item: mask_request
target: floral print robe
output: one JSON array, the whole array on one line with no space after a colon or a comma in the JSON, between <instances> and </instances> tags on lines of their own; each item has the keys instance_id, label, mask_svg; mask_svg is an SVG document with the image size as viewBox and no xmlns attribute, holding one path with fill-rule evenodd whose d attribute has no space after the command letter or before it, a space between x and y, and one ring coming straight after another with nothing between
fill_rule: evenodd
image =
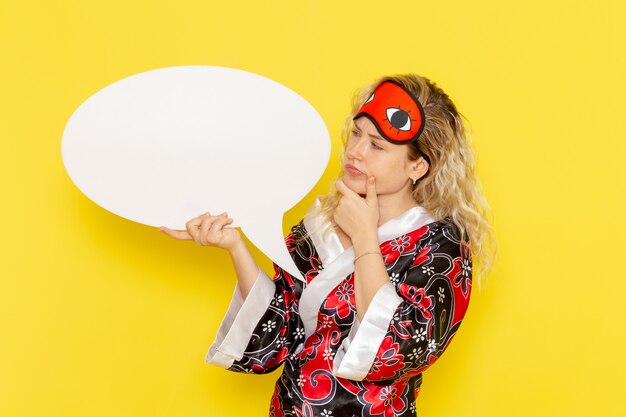
<instances>
[{"instance_id":1,"label":"floral print robe","mask_svg":"<svg viewBox=\"0 0 626 417\"><path fill-rule=\"evenodd\" d=\"M251 373L268 373L284 364L283 372L277 381L268 414L273 417L384 416L415 416L415 401L420 389L423 372L443 353L455 334L467 309L471 290L472 260L468 247L458 240L453 223L445 220L434 221L423 207L417 206L378 228L380 247L390 280L379 289L360 323L356 313L354 283L353 248L344 250L336 233L324 234L319 228L321 220L310 215L294 226L286 239L288 249L304 279L293 276L274 264L275 273L271 280L262 270L247 298L243 301L237 285L228 311L206 356L206 361L232 371Z\"/></svg>"}]
</instances>

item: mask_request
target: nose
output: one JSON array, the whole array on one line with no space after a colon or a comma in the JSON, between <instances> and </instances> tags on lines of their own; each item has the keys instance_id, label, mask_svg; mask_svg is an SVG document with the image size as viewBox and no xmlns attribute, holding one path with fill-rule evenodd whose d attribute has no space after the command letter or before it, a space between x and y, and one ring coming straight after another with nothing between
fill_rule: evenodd
<instances>
[{"instance_id":1,"label":"nose","mask_svg":"<svg viewBox=\"0 0 626 417\"><path fill-rule=\"evenodd\" d=\"M354 137L349 140L348 145L346 152L346 155L348 159L358 160L362 160L366 150L366 141L361 137Z\"/></svg>"}]
</instances>

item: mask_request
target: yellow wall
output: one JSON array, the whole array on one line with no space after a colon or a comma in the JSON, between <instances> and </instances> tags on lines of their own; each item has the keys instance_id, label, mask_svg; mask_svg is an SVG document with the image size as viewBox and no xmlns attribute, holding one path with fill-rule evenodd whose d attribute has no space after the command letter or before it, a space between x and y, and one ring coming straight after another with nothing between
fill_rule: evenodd
<instances>
[{"instance_id":1,"label":"yellow wall","mask_svg":"<svg viewBox=\"0 0 626 417\"><path fill-rule=\"evenodd\" d=\"M324 193L338 170L339 131L353 89L384 74L414 71L439 82L471 122L480 178L493 209L501 253L486 292L475 293L465 322L444 357L427 372L418 405L419 416L616 416L624 411L625 281L623 274L625 191L625 6L619 1L497 1L283 1L1 1L0 6L0 122L3 237L0 286L0 416L25 416L264 416L277 373L258 377L235 374L204 364L203 359L226 309L234 284L235 276L226 253L170 239L151 228L129 222L98 207L79 192L64 171L60 153L61 135L71 113L90 95L114 81L142 71L173 65L222 65L259 73L294 89L318 109L333 135L333 161L319 185L285 217L285 229L298 220L317 194ZM255 251L261 265L268 269L269 262Z\"/></svg>"}]
</instances>

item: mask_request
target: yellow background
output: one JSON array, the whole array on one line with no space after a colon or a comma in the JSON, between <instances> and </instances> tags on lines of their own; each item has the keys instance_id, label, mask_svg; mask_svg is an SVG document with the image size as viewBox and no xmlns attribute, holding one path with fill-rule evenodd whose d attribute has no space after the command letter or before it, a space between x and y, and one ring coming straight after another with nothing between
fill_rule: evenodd
<instances>
[{"instance_id":1,"label":"yellow background","mask_svg":"<svg viewBox=\"0 0 626 417\"><path fill-rule=\"evenodd\" d=\"M167 238L154 229L127 221L96 206L78 191L64 171L59 148L63 129L73 111L90 95L117 80L146 70L177 65L217 65L245 69L273 79L298 92L320 111L333 137L333 161L315 189L285 216L285 230L299 219L318 194L325 192L338 171L339 131L354 89L382 75L413 71L431 78L444 88L471 122L479 174L494 212L500 255L486 291L475 291L465 322L444 357L426 372L417 406L419 416L623 416L626 337L624 331L626 279L624 275L625 195L625 7L619 1L396 1L74 1L1 1L0 6L0 117L2 200L2 228L0 308L0 416L265 416L277 373L263 376L240 375L204 364L203 359L229 302L236 278L226 253ZM257 251L254 256L267 271L271 264Z\"/></svg>"}]
</instances>

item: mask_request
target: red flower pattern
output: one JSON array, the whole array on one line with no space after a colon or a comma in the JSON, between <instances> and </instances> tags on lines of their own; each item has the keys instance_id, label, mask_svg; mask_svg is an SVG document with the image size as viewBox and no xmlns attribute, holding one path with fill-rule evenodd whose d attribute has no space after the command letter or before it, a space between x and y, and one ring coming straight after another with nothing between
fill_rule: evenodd
<instances>
[{"instance_id":1,"label":"red flower pattern","mask_svg":"<svg viewBox=\"0 0 626 417\"><path fill-rule=\"evenodd\" d=\"M402 417L414 416L414 401L420 390L421 374L440 356L454 336L468 306L471 287L471 253L452 238L453 234L443 231L448 225L442 222L435 222L381 244L380 248L398 294L402 299L377 350L373 363L363 381L352 381L333 376L334 362L343 341L350 331L356 317L354 275L350 274L332 290L322 304L315 332L305 342L302 323L298 315L298 302L305 285L275 265L275 281L277 294L271 307L261 318L243 358L235 362L230 369L234 371L264 373L284 364L283 373L276 386L270 406L270 415L276 417L335 417L341 415ZM286 245L309 284L324 266L309 238L301 238L307 234L301 221L286 239ZM273 331L263 331L261 325L269 320L279 323ZM341 409L332 410L336 404L341 404ZM377 308L372 303L369 308Z\"/></svg>"}]
</instances>

